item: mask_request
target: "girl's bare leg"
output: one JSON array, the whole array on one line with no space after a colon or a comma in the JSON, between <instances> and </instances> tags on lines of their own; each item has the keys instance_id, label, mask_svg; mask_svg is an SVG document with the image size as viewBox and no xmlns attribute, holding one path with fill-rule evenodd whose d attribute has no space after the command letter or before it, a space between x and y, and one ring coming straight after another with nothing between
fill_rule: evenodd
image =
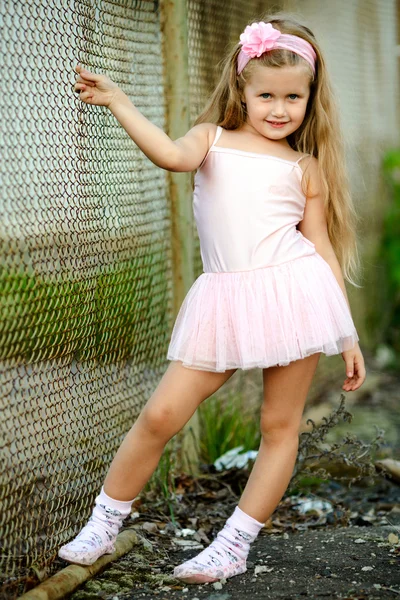
<instances>
[{"instance_id":1,"label":"girl's bare leg","mask_svg":"<svg viewBox=\"0 0 400 600\"><path fill-rule=\"evenodd\" d=\"M175 576L189 583L211 582L224 577L230 577L246 572L246 561L250 546L257 536L264 523L273 511L286 489L292 473L297 453L299 426L306 398L320 355L316 354L283 367L274 367L263 370L264 390L264 399L261 415L262 440L257 458L239 504L220 532L210 545L196 556L176 567L174 571Z\"/></svg>"},{"instance_id":2,"label":"girl's bare leg","mask_svg":"<svg viewBox=\"0 0 400 600\"><path fill-rule=\"evenodd\" d=\"M236 369L226 371L222 373L210 372L186 368L179 361L172 361L165 372L156 389L148 401L134 424L124 439L114 458L104 483L104 492L113 499L125 501L130 500L137 496L156 468L166 444L189 420L203 401L214 393L232 376Z\"/></svg>"},{"instance_id":3,"label":"girl's bare leg","mask_svg":"<svg viewBox=\"0 0 400 600\"><path fill-rule=\"evenodd\" d=\"M294 467L297 455L299 428L307 396L321 353L316 353L306 358L295 361L284 367L276 366L263 370L264 399L261 411L261 430L262 438L257 457L249 478L240 500L239 508L258 521L265 522L272 514L283 495L289 483Z\"/></svg>"},{"instance_id":4,"label":"girl's bare leg","mask_svg":"<svg viewBox=\"0 0 400 600\"><path fill-rule=\"evenodd\" d=\"M88 522L75 539L59 549L59 556L68 561L83 565L93 564L101 555L113 552L116 537L125 517L129 515L133 499L137 496L155 469L166 444L185 424L196 410L200 403L219 389L235 371L234 369L221 373L210 372L185 368L179 361L171 361L159 384L123 441L111 465L102 490L96 499L92 514Z\"/></svg>"}]
</instances>

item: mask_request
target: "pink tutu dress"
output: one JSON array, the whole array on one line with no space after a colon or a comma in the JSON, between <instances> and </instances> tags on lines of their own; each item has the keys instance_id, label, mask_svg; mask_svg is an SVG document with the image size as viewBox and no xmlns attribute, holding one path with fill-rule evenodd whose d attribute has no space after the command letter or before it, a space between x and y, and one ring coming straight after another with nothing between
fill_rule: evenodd
<instances>
[{"instance_id":1,"label":"pink tutu dress","mask_svg":"<svg viewBox=\"0 0 400 600\"><path fill-rule=\"evenodd\" d=\"M296 226L303 218L306 199L301 188L302 170L299 163L269 155L216 146L223 129L218 125L214 142L195 175L194 214L198 232L204 272L194 281L183 302L175 322L166 359L182 361L185 367L218 372L236 368L245 369L285 366L291 362L319 352L332 355L351 349L359 339L344 295L329 264L315 251L315 245L297 230Z\"/></svg>"}]
</instances>

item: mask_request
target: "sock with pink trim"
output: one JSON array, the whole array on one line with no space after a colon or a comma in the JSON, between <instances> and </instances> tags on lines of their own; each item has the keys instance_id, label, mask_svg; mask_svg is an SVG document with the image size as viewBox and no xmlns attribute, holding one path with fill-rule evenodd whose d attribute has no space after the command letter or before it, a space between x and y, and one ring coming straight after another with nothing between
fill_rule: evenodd
<instances>
[{"instance_id":1,"label":"sock with pink trim","mask_svg":"<svg viewBox=\"0 0 400 600\"><path fill-rule=\"evenodd\" d=\"M58 555L62 558L70 562L83 565L92 565L102 554L111 554L114 550L114 543L124 520L130 513L133 500L129 501L120 501L112 499L105 493L103 487L100 493L95 500L95 506L88 522L73 540L60 548Z\"/></svg>"},{"instance_id":2,"label":"sock with pink trim","mask_svg":"<svg viewBox=\"0 0 400 600\"><path fill-rule=\"evenodd\" d=\"M236 506L233 513L212 543L195 557L186 561L174 569L174 576L189 583L199 583L215 581L222 578L227 578L246 572L246 561L250 548L251 543L255 540L264 523L259 522Z\"/></svg>"}]
</instances>

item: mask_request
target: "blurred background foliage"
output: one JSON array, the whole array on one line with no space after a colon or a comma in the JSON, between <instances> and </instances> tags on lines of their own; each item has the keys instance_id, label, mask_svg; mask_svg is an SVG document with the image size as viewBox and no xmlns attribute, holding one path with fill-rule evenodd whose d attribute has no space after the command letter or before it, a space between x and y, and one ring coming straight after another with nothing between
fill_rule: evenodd
<instances>
[{"instance_id":1,"label":"blurred background foliage","mask_svg":"<svg viewBox=\"0 0 400 600\"><path fill-rule=\"evenodd\" d=\"M372 261L364 259L365 266L369 274L372 270L375 275L369 277L364 290L365 297L370 299L365 321L369 339L373 341L369 350L374 354L377 369L386 369L392 372L398 372L400 361L400 148L390 148L383 153L381 161L381 179L376 201L380 208L379 223L375 223L374 227L379 229L379 235L376 239L375 249Z\"/></svg>"}]
</instances>

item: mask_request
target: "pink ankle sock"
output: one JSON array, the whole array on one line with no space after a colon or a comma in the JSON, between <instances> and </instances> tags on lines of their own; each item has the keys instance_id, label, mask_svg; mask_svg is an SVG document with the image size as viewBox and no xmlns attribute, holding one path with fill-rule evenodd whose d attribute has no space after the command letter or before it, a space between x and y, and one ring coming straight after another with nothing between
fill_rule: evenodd
<instances>
[{"instance_id":1,"label":"pink ankle sock","mask_svg":"<svg viewBox=\"0 0 400 600\"><path fill-rule=\"evenodd\" d=\"M186 561L174 569L174 576L189 583L200 583L208 581L216 581L222 578L228 578L246 571L246 560L250 549L250 545L256 538L264 523L259 522L243 511L237 506L233 513L212 543L195 557Z\"/></svg>"},{"instance_id":2,"label":"pink ankle sock","mask_svg":"<svg viewBox=\"0 0 400 600\"><path fill-rule=\"evenodd\" d=\"M120 501L109 497L102 488L100 493L95 500L95 504L90 519L77 536L69 543L61 547L58 553L61 558L77 564L88 565L92 564L103 554L114 552L114 543L120 529L124 520L130 513L133 500L129 501Z\"/></svg>"}]
</instances>

